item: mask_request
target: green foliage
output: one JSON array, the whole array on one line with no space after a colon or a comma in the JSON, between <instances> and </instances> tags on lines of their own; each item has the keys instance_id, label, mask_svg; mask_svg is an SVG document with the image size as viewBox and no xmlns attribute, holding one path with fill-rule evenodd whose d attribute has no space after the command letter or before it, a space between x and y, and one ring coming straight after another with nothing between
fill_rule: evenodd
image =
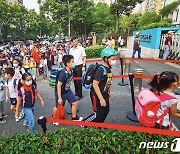
<instances>
[{"instance_id":1,"label":"green foliage","mask_svg":"<svg viewBox=\"0 0 180 154\"><path fill-rule=\"evenodd\" d=\"M88 59L89 58L100 58L100 54L101 52L104 48L104 46L100 46L96 45L97 46L92 46L85 48L86 54Z\"/></svg>"},{"instance_id":2,"label":"green foliage","mask_svg":"<svg viewBox=\"0 0 180 154\"><path fill-rule=\"evenodd\" d=\"M47 154L54 153L77 153L81 154L86 153L94 153L98 154L105 153L160 153L158 152L165 153L171 153L170 148L164 149L139 149L140 142L167 142L171 143L174 137L168 137L135 132L121 131L115 130L93 129L82 129L74 128L70 129L62 128L55 132L49 132L45 134L40 133L36 133L33 135L23 134L25 135L18 135L8 138L5 137L0 140L0 149L1 153L19 153L17 154L26 153L30 154L39 153L43 153Z\"/></svg>"},{"instance_id":3,"label":"green foliage","mask_svg":"<svg viewBox=\"0 0 180 154\"><path fill-rule=\"evenodd\" d=\"M148 25L152 23L155 23L160 22L161 18L160 15L159 15L154 11L150 12L145 12L140 19L138 25L140 27Z\"/></svg>"},{"instance_id":4,"label":"green foliage","mask_svg":"<svg viewBox=\"0 0 180 154\"><path fill-rule=\"evenodd\" d=\"M163 16L166 16L176 8L177 8L177 7L180 3L179 1L176 1L172 3L168 5L167 5L161 9L159 13Z\"/></svg>"},{"instance_id":5,"label":"green foliage","mask_svg":"<svg viewBox=\"0 0 180 154\"><path fill-rule=\"evenodd\" d=\"M137 4L142 2L144 0L117 0L112 4L111 5L111 13L115 15L116 15L116 32L118 29L119 17L122 15L129 15L133 9L136 5Z\"/></svg>"},{"instance_id":6,"label":"green foliage","mask_svg":"<svg viewBox=\"0 0 180 154\"><path fill-rule=\"evenodd\" d=\"M0 21L2 28L3 39L7 40L7 36L10 35L12 36L12 39L22 39L20 40L29 39L36 39L38 35L45 35L52 36L54 33L54 31L58 32L58 28L54 22L55 21L53 21L47 17L45 17L42 13L38 14L33 10L28 11L23 5L16 4L14 5L9 5L5 2L2 0L0 0Z\"/></svg>"},{"instance_id":7,"label":"green foliage","mask_svg":"<svg viewBox=\"0 0 180 154\"><path fill-rule=\"evenodd\" d=\"M110 14L110 8L107 4L103 3L98 3L94 8L92 20L93 24L92 23L93 28L92 26L92 31L100 33L103 33L111 31L114 29L115 16Z\"/></svg>"},{"instance_id":8,"label":"green foliage","mask_svg":"<svg viewBox=\"0 0 180 154\"><path fill-rule=\"evenodd\" d=\"M153 23L140 27L140 29L147 29L161 27L166 27L171 26L171 22L173 21L167 20L162 20L159 22Z\"/></svg>"},{"instance_id":9,"label":"green foliage","mask_svg":"<svg viewBox=\"0 0 180 154\"><path fill-rule=\"evenodd\" d=\"M142 15L140 14L133 14L129 16L122 16L120 19L120 25L119 25L120 27L121 35L128 36L129 36L129 33L130 35L133 31L138 30L138 26L137 26L139 22L139 19L140 21Z\"/></svg>"},{"instance_id":10,"label":"green foliage","mask_svg":"<svg viewBox=\"0 0 180 154\"><path fill-rule=\"evenodd\" d=\"M60 28L61 32L64 32L66 35L68 31L68 21L70 18L71 26L71 34L74 35L82 35L82 34L91 32L92 22L92 14L93 8L94 6L92 2L88 0L68 0L70 1L64 0L60 0L62 1L56 0L45 0L41 5L41 9L43 12L43 13L47 14L52 17L52 18Z\"/></svg>"}]
</instances>

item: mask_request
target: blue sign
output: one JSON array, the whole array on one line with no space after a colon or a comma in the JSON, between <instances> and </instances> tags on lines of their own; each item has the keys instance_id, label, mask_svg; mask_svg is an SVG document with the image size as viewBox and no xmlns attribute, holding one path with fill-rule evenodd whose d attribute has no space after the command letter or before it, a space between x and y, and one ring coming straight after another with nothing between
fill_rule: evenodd
<instances>
[{"instance_id":1,"label":"blue sign","mask_svg":"<svg viewBox=\"0 0 180 154\"><path fill-rule=\"evenodd\" d=\"M178 27L168 27L152 28L153 29L141 30L137 32L140 32L141 35L140 40L140 46L149 48L154 49L159 49L160 43L162 32L166 33L171 30L171 31L175 31L180 30L180 29L179 25ZM133 36L135 36L137 31L136 30L134 33L133 31Z\"/></svg>"}]
</instances>

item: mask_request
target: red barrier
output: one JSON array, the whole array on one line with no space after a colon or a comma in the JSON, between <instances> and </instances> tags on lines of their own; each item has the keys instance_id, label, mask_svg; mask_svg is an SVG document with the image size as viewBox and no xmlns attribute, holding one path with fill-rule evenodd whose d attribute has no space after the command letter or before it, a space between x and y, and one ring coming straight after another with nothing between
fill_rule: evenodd
<instances>
[{"instance_id":1,"label":"red barrier","mask_svg":"<svg viewBox=\"0 0 180 154\"><path fill-rule=\"evenodd\" d=\"M154 62L167 62L176 63L180 63L180 60L164 60L160 59L148 58L141 58L143 59L139 58L121 58L124 60L139 61ZM101 59L87 59L86 62L103 62L103 60ZM117 60L120 60L118 57Z\"/></svg>"},{"instance_id":2,"label":"red barrier","mask_svg":"<svg viewBox=\"0 0 180 154\"><path fill-rule=\"evenodd\" d=\"M161 135L172 136L180 137L180 132L167 130L151 128L142 127L138 126L132 126L119 124L103 123L87 122L80 121L64 120L59 120L55 119L57 120L50 118L46 118L47 122L59 122L61 124L74 125L78 125L78 126L82 125L90 127L96 127L112 129L119 130L130 131L141 132L153 134L157 134Z\"/></svg>"},{"instance_id":3,"label":"red barrier","mask_svg":"<svg viewBox=\"0 0 180 154\"><path fill-rule=\"evenodd\" d=\"M143 76L135 75L134 78L148 79L152 79L154 77L152 76ZM130 76L126 75L116 75L112 76L112 78L127 78ZM72 79L77 80L82 80L82 77L75 77Z\"/></svg>"}]
</instances>

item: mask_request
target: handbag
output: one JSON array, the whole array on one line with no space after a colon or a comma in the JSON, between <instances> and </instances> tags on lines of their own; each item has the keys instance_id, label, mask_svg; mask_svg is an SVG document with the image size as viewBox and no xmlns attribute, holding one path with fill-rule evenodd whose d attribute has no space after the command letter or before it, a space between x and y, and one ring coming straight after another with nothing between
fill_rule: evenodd
<instances>
[{"instance_id":1,"label":"handbag","mask_svg":"<svg viewBox=\"0 0 180 154\"><path fill-rule=\"evenodd\" d=\"M57 105L59 106L58 107L54 118L57 119L65 119L66 115L66 112L62 103Z\"/></svg>"}]
</instances>

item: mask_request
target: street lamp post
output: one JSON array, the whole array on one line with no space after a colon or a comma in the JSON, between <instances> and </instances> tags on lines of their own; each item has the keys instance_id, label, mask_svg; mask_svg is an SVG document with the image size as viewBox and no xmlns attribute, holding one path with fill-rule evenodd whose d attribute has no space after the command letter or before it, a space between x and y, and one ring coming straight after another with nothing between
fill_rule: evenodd
<instances>
[{"instance_id":1,"label":"street lamp post","mask_svg":"<svg viewBox=\"0 0 180 154\"><path fill-rule=\"evenodd\" d=\"M70 38L71 35L71 29L70 25L71 27L70 14L70 7L69 0L67 1L68 3L68 12L69 16L68 23L68 34Z\"/></svg>"}]
</instances>

